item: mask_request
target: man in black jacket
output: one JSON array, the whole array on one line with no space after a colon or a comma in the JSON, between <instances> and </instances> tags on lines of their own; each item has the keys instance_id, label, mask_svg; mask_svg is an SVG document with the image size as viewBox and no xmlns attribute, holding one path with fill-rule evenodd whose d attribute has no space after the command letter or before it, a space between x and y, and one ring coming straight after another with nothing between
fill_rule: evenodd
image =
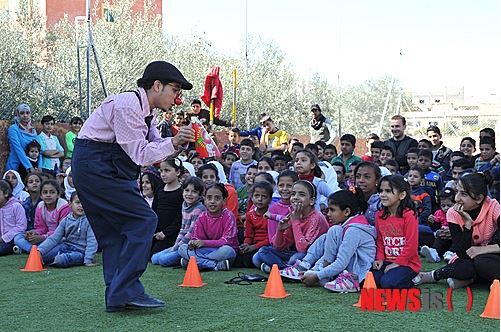
<instances>
[{"instance_id":1,"label":"man in black jacket","mask_svg":"<svg viewBox=\"0 0 501 332\"><path fill-rule=\"evenodd\" d=\"M393 137L385 141L385 145L392 147L395 152L395 159L398 163L400 168L400 174L406 174L409 167L407 163L406 155L409 148L418 146L418 142L414 139L410 137L405 134L406 126L406 120L404 116L398 115L394 115L390 121L390 129Z\"/></svg>"}]
</instances>

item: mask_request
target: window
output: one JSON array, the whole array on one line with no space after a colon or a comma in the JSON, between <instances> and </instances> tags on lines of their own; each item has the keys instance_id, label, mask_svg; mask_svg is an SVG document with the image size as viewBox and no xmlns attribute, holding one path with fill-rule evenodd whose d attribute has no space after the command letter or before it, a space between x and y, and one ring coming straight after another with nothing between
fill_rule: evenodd
<instances>
[{"instance_id":1,"label":"window","mask_svg":"<svg viewBox=\"0 0 501 332\"><path fill-rule=\"evenodd\" d=\"M114 22L114 19L113 14L111 9L104 6L103 7L102 17L105 19L106 22Z\"/></svg>"}]
</instances>

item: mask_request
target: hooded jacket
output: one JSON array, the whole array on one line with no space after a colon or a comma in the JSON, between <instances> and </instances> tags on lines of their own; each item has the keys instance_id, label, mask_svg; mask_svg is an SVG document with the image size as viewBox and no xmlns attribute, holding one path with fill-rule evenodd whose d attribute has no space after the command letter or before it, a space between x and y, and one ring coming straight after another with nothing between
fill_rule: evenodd
<instances>
[{"instance_id":1,"label":"hooded jacket","mask_svg":"<svg viewBox=\"0 0 501 332\"><path fill-rule=\"evenodd\" d=\"M12 241L17 234L25 232L27 227L27 222L25 212L23 207L17 199L13 197L11 197L0 210L0 234L3 242L7 243Z\"/></svg>"},{"instance_id":2,"label":"hooded jacket","mask_svg":"<svg viewBox=\"0 0 501 332\"><path fill-rule=\"evenodd\" d=\"M341 225L332 226L327 233L324 255L320 261L327 260L332 260L329 256L334 254L334 252L327 252L329 245L327 241L340 243L335 254L335 260L331 262L328 266L316 272L319 279L331 279L345 270L357 274L360 281L364 279L367 273L371 267L376 255L376 238L377 234L374 226L370 225L364 215L358 215L349 219Z\"/></svg>"},{"instance_id":3,"label":"hooded jacket","mask_svg":"<svg viewBox=\"0 0 501 332\"><path fill-rule=\"evenodd\" d=\"M84 264L93 262L93 259L98 247L97 242L91 227L85 215L75 218L72 212L63 219L61 221L52 235L50 236L38 246L38 249L42 255L44 255L58 245L63 243L68 244L76 248L78 252L84 253Z\"/></svg>"}]
</instances>

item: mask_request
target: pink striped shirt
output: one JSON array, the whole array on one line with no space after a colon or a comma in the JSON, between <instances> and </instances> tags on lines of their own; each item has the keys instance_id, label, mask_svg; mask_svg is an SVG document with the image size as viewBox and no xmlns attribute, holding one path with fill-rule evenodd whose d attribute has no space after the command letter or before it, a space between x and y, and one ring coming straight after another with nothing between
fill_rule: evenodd
<instances>
[{"instance_id":1,"label":"pink striped shirt","mask_svg":"<svg viewBox=\"0 0 501 332\"><path fill-rule=\"evenodd\" d=\"M141 97L142 109L138 99L135 93L131 92L124 93L107 97L103 102L90 116L85 122L77 138L107 143L118 143L135 164L144 166L151 165L164 159L175 152L175 148L172 144L172 138L161 138L157 129L157 123L154 110L151 110L147 97L146 92L143 88L138 88ZM149 133L149 142L146 138L148 133L148 128L145 122L145 117L153 115Z\"/></svg>"}]
</instances>

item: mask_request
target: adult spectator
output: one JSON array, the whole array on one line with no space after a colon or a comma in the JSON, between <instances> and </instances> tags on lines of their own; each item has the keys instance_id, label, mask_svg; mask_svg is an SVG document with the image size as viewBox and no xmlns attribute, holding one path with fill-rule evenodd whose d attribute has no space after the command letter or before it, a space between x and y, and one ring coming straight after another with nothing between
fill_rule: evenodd
<instances>
[{"instance_id":1,"label":"adult spectator","mask_svg":"<svg viewBox=\"0 0 501 332\"><path fill-rule=\"evenodd\" d=\"M277 150L283 151L283 152L287 151L289 136L287 132L278 128L274 123L272 119L269 115L265 115L260 122L264 129L261 137L259 149L264 153L271 152Z\"/></svg>"},{"instance_id":2,"label":"adult spectator","mask_svg":"<svg viewBox=\"0 0 501 332\"><path fill-rule=\"evenodd\" d=\"M332 126L331 120L327 118L323 115L320 107L317 103L311 106L310 110L312 114L312 119L310 122L310 143L314 143L318 141L322 141L329 145L334 139L335 137Z\"/></svg>"},{"instance_id":3,"label":"adult spectator","mask_svg":"<svg viewBox=\"0 0 501 332\"><path fill-rule=\"evenodd\" d=\"M418 146L418 142L414 139L410 137L405 134L406 126L406 118L400 115L396 115L391 118L390 123L390 129L393 137L385 141L385 145L391 146L395 154L395 160L399 163L400 169L400 174L406 174L408 170L408 167L406 155L409 148Z\"/></svg>"},{"instance_id":4,"label":"adult spectator","mask_svg":"<svg viewBox=\"0 0 501 332\"><path fill-rule=\"evenodd\" d=\"M436 126L433 125L427 128L427 134L428 138L432 144L432 148L431 148L433 155L433 159L439 163L447 170L450 168L449 161L452 150L444 145L442 141L442 137L440 129Z\"/></svg>"},{"instance_id":5,"label":"adult spectator","mask_svg":"<svg viewBox=\"0 0 501 332\"><path fill-rule=\"evenodd\" d=\"M32 172L34 169L28 158L26 151L26 146L37 138L37 133L31 122L31 110L28 104L21 104L16 107L13 123L8 129L7 135L10 146L10 150L6 166L6 170L14 170L19 171L24 168L23 174L20 176L24 178L27 172ZM41 167L41 159L40 157L38 167Z\"/></svg>"}]
</instances>

